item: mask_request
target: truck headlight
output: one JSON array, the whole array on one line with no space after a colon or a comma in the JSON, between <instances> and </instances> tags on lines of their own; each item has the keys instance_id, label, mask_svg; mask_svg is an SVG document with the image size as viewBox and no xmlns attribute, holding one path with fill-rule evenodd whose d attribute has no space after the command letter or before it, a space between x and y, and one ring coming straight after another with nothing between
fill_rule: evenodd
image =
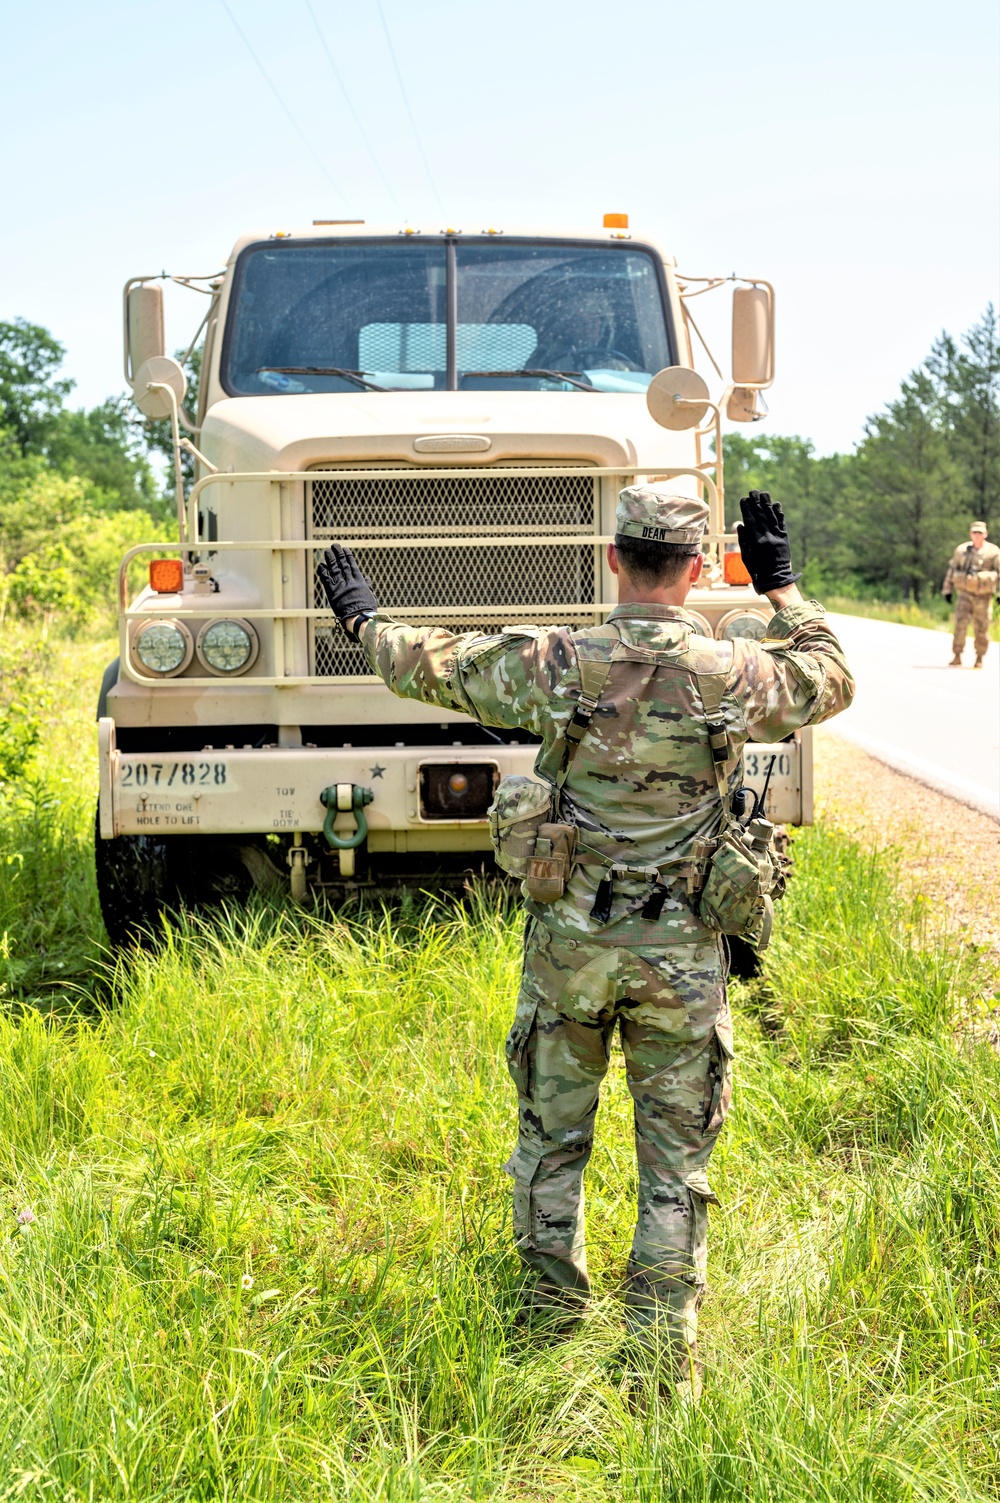
<instances>
[{"instance_id":1,"label":"truck headlight","mask_svg":"<svg viewBox=\"0 0 1000 1503\"><path fill-rule=\"evenodd\" d=\"M746 638L760 641L766 634L769 622L767 617L758 612L737 609L722 617L717 625L716 634L719 639L730 640L737 638Z\"/></svg>"},{"instance_id":2,"label":"truck headlight","mask_svg":"<svg viewBox=\"0 0 1000 1503\"><path fill-rule=\"evenodd\" d=\"M200 660L212 673L229 676L244 672L255 662L259 648L259 641L255 630L248 622L235 619L215 619L205 624L199 632L196 648Z\"/></svg>"},{"instance_id":3,"label":"truck headlight","mask_svg":"<svg viewBox=\"0 0 1000 1503\"><path fill-rule=\"evenodd\" d=\"M134 652L146 670L160 677L174 676L183 671L189 664L193 655L194 645L191 634L183 624L173 620L149 620L139 625L133 639Z\"/></svg>"},{"instance_id":4,"label":"truck headlight","mask_svg":"<svg viewBox=\"0 0 1000 1503\"><path fill-rule=\"evenodd\" d=\"M699 612L695 610L690 610L685 607L686 613L692 620L699 635L711 638L713 634L711 625L707 618Z\"/></svg>"}]
</instances>

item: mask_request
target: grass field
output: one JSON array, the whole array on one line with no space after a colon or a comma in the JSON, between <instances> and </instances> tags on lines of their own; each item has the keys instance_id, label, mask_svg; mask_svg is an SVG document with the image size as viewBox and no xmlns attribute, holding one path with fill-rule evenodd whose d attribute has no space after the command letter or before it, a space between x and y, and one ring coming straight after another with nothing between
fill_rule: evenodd
<instances>
[{"instance_id":1,"label":"grass field","mask_svg":"<svg viewBox=\"0 0 1000 1503\"><path fill-rule=\"evenodd\" d=\"M895 601L861 600L850 597L823 594L823 602L830 611L941 631L952 635L954 627L954 607L939 597L935 597L920 605L910 602ZM990 639L1000 643L1000 619L994 606L990 627ZM972 647L972 632L970 627L967 640L970 651Z\"/></svg>"},{"instance_id":2,"label":"grass field","mask_svg":"<svg viewBox=\"0 0 1000 1503\"><path fill-rule=\"evenodd\" d=\"M509 1246L509 1182L500 1169L513 1143L513 1100L501 1057L518 971L519 919L485 894L465 909L429 899L337 920L260 907L210 928L166 932L159 952L116 970L103 955L91 874L94 685L110 652L98 642L28 662L25 680L50 725L31 783L5 792L0 820L0 1163L0 1499L91 1500L521 1500L525 1503L952 1500L1000 1497L1000 1057L988 1041L982 956L926 940L920 910L898 898L891 855L875 857L821 826L796 840L797 869L764 982L734 989L739 1057L735 1108L713 1164L712 1289L702 1317L708 1381L699 1409L630 1411L618 1389L619 1294L634 1199L629 1096L617 1071L605 1095L588 1186L595 1310L581 1332L565 1344L533 1345L512 1327L519 1277ZM8 657L33 650L27 638L7 634Z\"/></svg>"}]
</instances>

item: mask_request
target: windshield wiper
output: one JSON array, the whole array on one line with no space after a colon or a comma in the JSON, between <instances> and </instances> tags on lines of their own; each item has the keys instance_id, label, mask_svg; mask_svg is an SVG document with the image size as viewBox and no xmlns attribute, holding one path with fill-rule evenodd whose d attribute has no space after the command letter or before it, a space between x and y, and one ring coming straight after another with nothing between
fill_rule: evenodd
<instances>
[{"instance_id":1,"label":"windshield wiper","mask_svg":"<svg viewBox=\"0 0 1000 1503\"><path fill-rule=\"evenodd\" d=\"M460 371L460 377L472 377L483 378L487 377L510 378L545 378L564 381L582 390L593 392L599 390L591 382L581 378L584 373L547 369L519 369L515 370L496 370Z\"/></svg>"},{"instance_id":2,"label":"windshield wiper","mask_svg":"<svg viewBox=\"0 0 1000 1503\"><path fill-rule=\"evenodd\" d=\"M360 371L337 367L299 366L269 366L257 368L257 373L270 372L289 375L314 375L339 377L367 390L385 392L391 389L368 380Z\"/></svg>"}]
</instances>

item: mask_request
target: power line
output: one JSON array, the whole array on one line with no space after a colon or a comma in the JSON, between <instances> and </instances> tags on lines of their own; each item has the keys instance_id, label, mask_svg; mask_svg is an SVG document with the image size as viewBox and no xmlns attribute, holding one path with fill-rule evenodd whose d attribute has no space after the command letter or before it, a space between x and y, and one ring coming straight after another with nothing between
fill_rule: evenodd
<instances>
[{"instance_id":1,"label":"power line","mask_svg":"<svg viewBox=\"0 0 1000 1503\"><path fill-rule=\"evenodd\" d=\"M382 183L395 206L402 216L403 210L389 182L365 130L363 123L353 104L318 21L310 0L304 1L334 76Z\"/></svg>"},{"instance_id":2,"label":"power line","mask_svg":"<svg viewBox=\"0 0 1000 1503\"><path fill-rule=\"evenodd\" d=\"M272 93L281 107L303 144L337 194L345 204L349 201L305 135L294 115L274 84L236 19L226 0L219 0L221 4Z\"/></svg>"},{"instance_id":3,"label":"power line","mask_svg":"<svg viewBox=\"0 0 1000 1503\"><path fill-rule=\"evenodd\" d=\"M425 153L409 101L396 55L381 0L375 0L378 10L390 55L416 144L427 178L438 204L440 211L444 214L444 208Z\"/></svg>"}]
</instances>

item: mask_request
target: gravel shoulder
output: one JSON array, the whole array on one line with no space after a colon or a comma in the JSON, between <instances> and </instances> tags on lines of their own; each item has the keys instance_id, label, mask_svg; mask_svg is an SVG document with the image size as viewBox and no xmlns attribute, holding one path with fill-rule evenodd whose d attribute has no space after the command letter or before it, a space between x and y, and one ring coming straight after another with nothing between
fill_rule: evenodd
<instances>
[{"instance_id":1,"label":"gravel shoulder","mask_svg":"<svg viewBox=\"0 0 1000 1503\"><path fill-rule=\"evenodd\" d=\"M933 922L973 944L985 946L992 959L1000 961L1000 828L996 821L888 767L823 725L815 731L816 775L816 814L865 845L896 849L900 854L902 876L908 890L929 900Z\"/></svg>"}]
</instances>

